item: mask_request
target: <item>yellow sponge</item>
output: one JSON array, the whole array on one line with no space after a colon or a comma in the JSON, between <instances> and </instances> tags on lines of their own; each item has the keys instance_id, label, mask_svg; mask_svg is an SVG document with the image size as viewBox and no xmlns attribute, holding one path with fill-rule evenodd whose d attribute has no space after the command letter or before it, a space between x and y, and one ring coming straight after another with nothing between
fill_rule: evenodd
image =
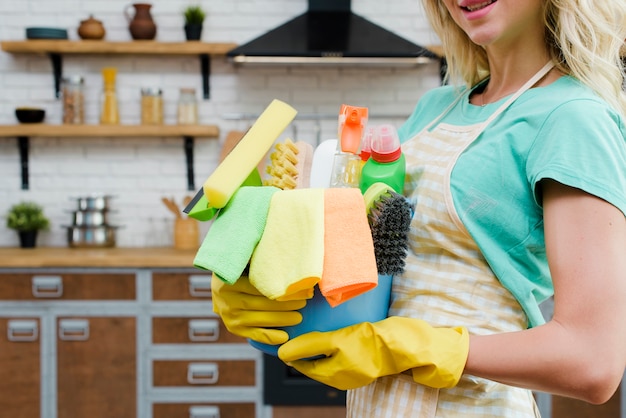
<instances>
[{"instance_id":1,"label":"yellow sponge","mask_svg":"<svg viewBox=\"0 0 626 418\"><path fill-rule=\"evenodd\" d=\"M246 178L259 163L271 147L274 142L295 117L297 113L295 109L280 100L274 99L259 117L240 141L218 166L205 182L203 186L204 193L210 205L215 208L223 208Z\"/></svg>"}]
</instances>

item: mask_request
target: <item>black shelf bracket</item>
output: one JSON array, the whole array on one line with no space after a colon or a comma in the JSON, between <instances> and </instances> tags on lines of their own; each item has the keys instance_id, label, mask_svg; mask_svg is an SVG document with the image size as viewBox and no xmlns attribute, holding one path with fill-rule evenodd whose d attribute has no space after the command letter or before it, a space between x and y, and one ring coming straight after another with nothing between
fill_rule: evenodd
<instances>
[{"instance_id":1,"label":"black shelf bracket","mask_svg":"<svg viewBox=\"0 0 626 418\"><path fill-rule=\"evenodd\" d=\"M52 64L54 81L55 95L56 99L61 97L61 89L62 67L62 58L61 54L55 53L48 53Z\"/></svg>"},{"instance_id":2,"label":"black shelf bracket","mask_svg":"<svg viewBox=\"0 0 626 418\"><path fill-rule=\"evenodd\" d=\"M199 54L200 61L203 93L203 98L208 100L210 97L210 83L209 83L211 72L211 58L209 54ZM56 98L61 98L62 65L62 55L58 53L49 53L53 71L55 95Z\"/></svg>"},{"instance_id":3,"label":"black shelf bracket","mask_svg":"<svg viewBox=\"0 0 626 418\"><path fill-rule=\"evenodd\" d=\"M201 70L203 90L203 95L204 99L210 99L210 88L209 81L211 70L211 59L209 54L200 54Z\"/></svg>"},{"instance_id":4,"label":"black shelf bracket","mask_svg":"<svg viewBox=\"0 0 626 418\"><path fill-rule=\"evenodd\" d=\"M25 136L18 136L18 145L20 157L21 173L21 190L29 190L29 137Z\"/></svg>"},{"instance_id":5,"label":"black shelf bracket","mask_svg":"<svg viewBox=\"0 0 626 418\"><path fill-rule=\"evenodd\" d=\"M184 136L184 148L186 161L187 171L187 187L189 191L195 191L194 170L194 138L190 136Z\"/></svg>"}]
</instances>

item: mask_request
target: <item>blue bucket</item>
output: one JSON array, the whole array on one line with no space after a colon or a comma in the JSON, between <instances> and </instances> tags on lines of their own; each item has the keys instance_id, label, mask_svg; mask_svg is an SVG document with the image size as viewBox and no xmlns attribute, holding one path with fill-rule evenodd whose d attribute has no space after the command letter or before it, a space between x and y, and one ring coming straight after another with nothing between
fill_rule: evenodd
<instances>
[{"instance_id":1,"label":"blue bucket","mask_svg":"<svg viewBox=\"0 0 626 418\"><path fill-rule=\"evenodd\" d=\"M335 307L331 307L319 290L318 286L315 286L313 298L307 301L306 306L298 311L302 313L303 319L301 323L294 326L282 328L288 333L290 339L312 331L332 331L362 322L375 322L387 318L390 300L393 275L378 275L378 285L374 288ZM277 356L277 352L280 345L269 345L252 340L248 340L252 346L267 354Z\"/></svg>"}]
</instances>

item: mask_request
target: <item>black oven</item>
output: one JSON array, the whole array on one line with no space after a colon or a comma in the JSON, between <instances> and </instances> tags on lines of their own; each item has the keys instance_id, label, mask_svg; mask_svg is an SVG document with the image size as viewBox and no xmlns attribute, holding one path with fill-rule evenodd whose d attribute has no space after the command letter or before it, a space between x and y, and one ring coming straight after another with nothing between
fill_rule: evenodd
<instances>
[{"instance_id":1,"label":"black oven","mask_svg":"<svg viewBox=\"0 0 626 418\"><path fill-rule=\"evenodd\" d=\"M346 392L342 391L315 381L303 375L293 368L288 366L275 356L263 354L263 393L264 403L268 405L286 405L290 406L303 405L346 405Z\"/></svg>"}]
</instances>

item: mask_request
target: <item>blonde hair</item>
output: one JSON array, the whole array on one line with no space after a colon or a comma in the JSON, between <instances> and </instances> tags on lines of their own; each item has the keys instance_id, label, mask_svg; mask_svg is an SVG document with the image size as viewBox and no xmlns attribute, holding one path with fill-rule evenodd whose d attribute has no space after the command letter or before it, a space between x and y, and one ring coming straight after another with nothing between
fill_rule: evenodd
<instances>
[{"instance_id":1,"label":"blonde hair","mask_svg":"<svg viewBox=\"0 0 626 418\"><path fill-rule=\"evenodd\" d=\"M546 31L546 47L556 66L559 70L576 78L589 87L612 106L626 116L626 99L623 91L624 73L624 65L620 53L626 38L626 0L545 0L544 16ZM454 21L441 0L423 0L425 10L434 29L442 41L448 66L447 80L461 80L468 86L472 86L489 75L489 65L486 52L482 47L473 43L465 33Z\"/></svg>"}]
</instances>

